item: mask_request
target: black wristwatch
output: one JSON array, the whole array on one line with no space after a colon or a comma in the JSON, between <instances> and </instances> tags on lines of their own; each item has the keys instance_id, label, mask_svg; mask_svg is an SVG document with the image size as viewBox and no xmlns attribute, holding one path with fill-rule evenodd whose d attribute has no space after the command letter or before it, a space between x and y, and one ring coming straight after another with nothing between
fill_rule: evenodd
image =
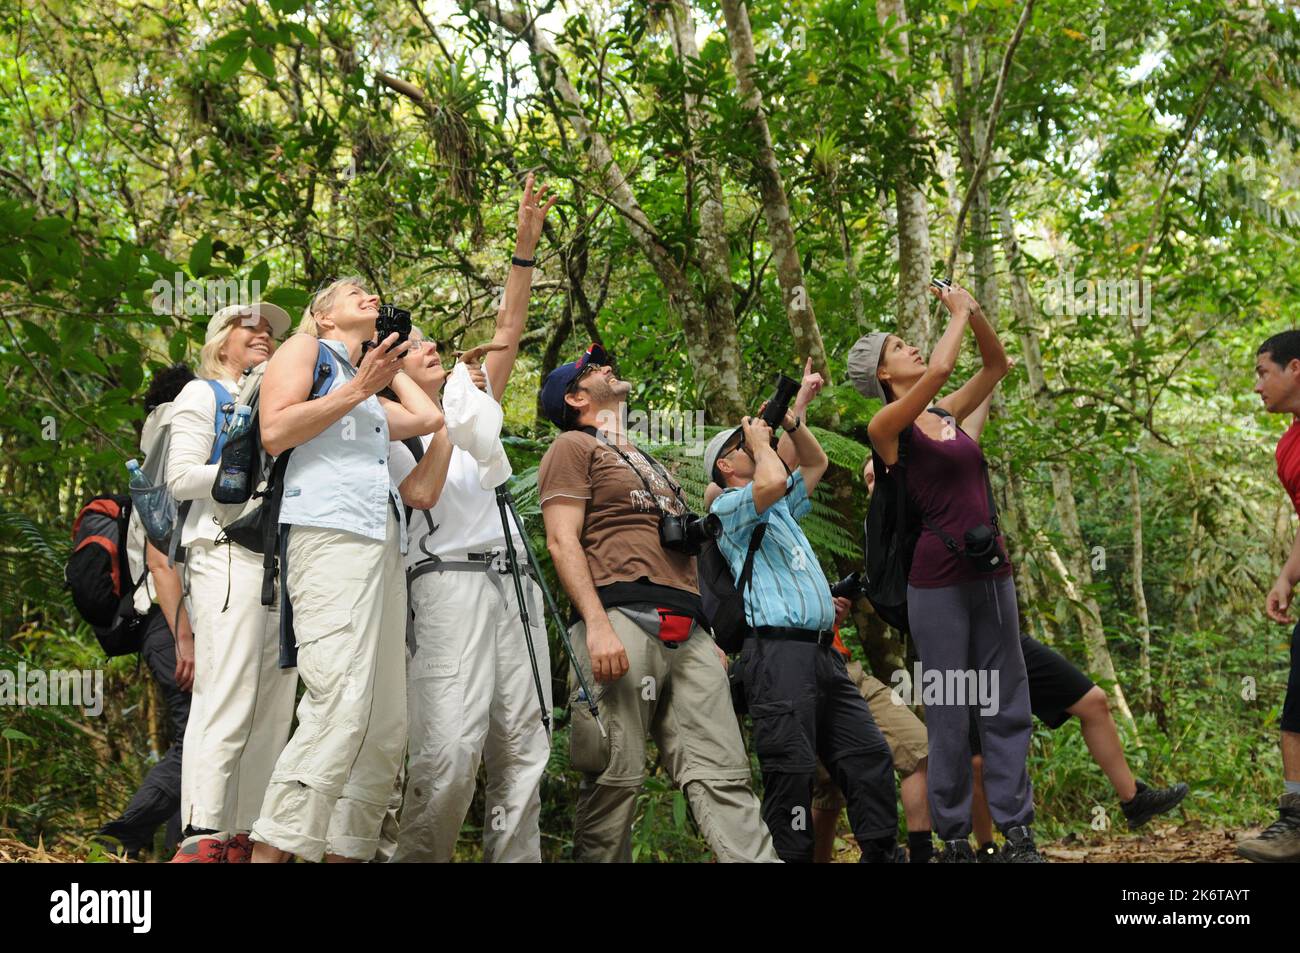
<instances>
[{"instance_id":1,"label":"black wristwatch","mask_svg":"<svg viewBox=\"0 0 1300 953\"><path fill-rule=\"evenodd\" d=\"M788 434L792 434L798 430L802 423L801 417L797 416L794 419L794 425L784 431Z\"/></svg>"},{"instance_id":2,"label":"black wristwatch","mask_svg":"<svg viewBox=\"0 0 1300 953\"><path fill-rule=\"evenodd\" d=\"M524 259L517 256L512 256L512 265L528 268L532 267L536 264L536 259Z\"/></svg>"}]
</instances>

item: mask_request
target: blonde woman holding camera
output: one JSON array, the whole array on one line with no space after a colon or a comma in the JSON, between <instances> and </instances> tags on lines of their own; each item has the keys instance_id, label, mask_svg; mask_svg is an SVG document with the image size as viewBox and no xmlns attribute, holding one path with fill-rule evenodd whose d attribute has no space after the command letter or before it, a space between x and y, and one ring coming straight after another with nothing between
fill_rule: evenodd
<instances>
[{"instance_id":1,"label":"blonde woman holding camera","mask_svg":"<svg viewBox=\"0 0 1300 953\"><path fill-rule=\"evenodd\" d=\"M283 862L293 854L310 861L359 862L373 859L394 781L400 770L406 742L405 637L407 602L402 558L406 539L404 510L388 471L389 442L440 430L444 420L436 403L400 370L406 347L396 332L373 344L380 301L355 278L342 278L317 291L298 330L281 348L266 370L260 398L261 438L267 454L292 453L284 470L281 508L282 598L296 644L298 672L307 690L298 708L298 727L278 760L253 832L255 862ZM323 369L330 377L319 397L311 399ZM390 385L397 401L377 396Z\"/></svg>"}]
</instances>

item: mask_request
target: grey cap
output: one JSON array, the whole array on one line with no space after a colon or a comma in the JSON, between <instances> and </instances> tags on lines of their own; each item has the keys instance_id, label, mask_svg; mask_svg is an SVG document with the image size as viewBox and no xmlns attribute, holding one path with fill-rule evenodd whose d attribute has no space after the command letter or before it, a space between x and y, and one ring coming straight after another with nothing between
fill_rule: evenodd
<instances>
[{"instance_id":1,"label":"grey cap","mask_svg":"<svg viewBox=\"0 0 1300 953\"><path fill-rule=\"evenodd\" d=\"M849 352L847 363L848 376L852 384L863 396L888 401L887 396L877 374L885 342L889 335L885 332L873 332L859 338Z\"/></svg>"},{"instance_id":2,"label":"grey cap","mask_svg":"<svg viewBox=\"0 0 1300 953\"><path fill-rule=\"evenodd\" d=\"M731 439L741 432L740 426L730 429L725 429L716 434L710 440L706 447L703 459L704 471L706 480L712 482L714 470L718 459L722 454L723 449Z\"/></svg>"}]
</instances>

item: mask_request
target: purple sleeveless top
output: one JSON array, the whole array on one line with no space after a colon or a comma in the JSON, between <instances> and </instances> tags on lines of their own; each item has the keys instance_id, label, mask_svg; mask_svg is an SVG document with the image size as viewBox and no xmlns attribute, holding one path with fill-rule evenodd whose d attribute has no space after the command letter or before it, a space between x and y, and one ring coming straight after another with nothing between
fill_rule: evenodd
<instances>
[{"instance_id":1,"label":"purple sleeveless top","mask_svg":"<svg viewBox=\"0 0 1300 953\"><path fill-rule=\"evenodd\" d=\"M911 427L911 438L906 450L906 485L909 497L928 521L948 534L960 548L964 546L964 532L978 525L992 523L983 469L984 456L978 444L953 423L949 417L943 423L956 429L956 439L934 440L916 426ZM1012 572L1009 562L990 574L973 567L962 553L949 550L940 536L923 526L915 550L908 583L916 588L937 588L973 580L1006 576ZM1005 542L999 533L998 546L1006 556Z\"/></svg>"}]
</instances>

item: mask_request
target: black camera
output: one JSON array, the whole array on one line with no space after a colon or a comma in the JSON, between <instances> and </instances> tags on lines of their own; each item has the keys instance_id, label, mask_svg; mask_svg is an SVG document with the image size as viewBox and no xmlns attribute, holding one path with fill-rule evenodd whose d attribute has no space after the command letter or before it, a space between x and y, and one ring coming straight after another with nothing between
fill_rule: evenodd
<instances>
[{"instance_id":1,"label":"black camera","mask_svg":"<svg viewBox=\"0 0 1300 953\"><path fill-rule=\"evenodd\" d=\"M831 586L830 592L833 598L846 598L850 600L856 600L861 593L861 586L860 573L855 572L844 577Z\"/></svg>"},{"instance_id":2,"label":"black camera","mask_svg":"<svg viewBox=\"0 0 1300 953\"><path fill-rule=\"evenodd\" d=\"M722 531L721 519L713 513L702 517L688 511L679 515L662 513L659 525L659 534L661 546L665 549L691 556L698 555L704 544L719 537Z\"/></svg>"},{"instance_id":3,"label":"black camera","mask_svg":"<svg viewBox=\"0 0 1300 953\"><path fill-rule=\"evenodd\" d=\"M400 336L388 350L401 347L409 338L412 328L410 312L391 304L381 304L376 322L376 341L381 342L395 331Z\"/></svg>"},{"instance_id":4,"label":"black camera","mask_svg":"<svg viewBox=\"0 0 1300 953\"><path fill-rule=\"evenodd\" d=\"M782 425L791 401L797 394L800 386L798 382L784 375L778 374L776 389L772 397L768 400L760 418L774 431Z\"/></svg>"},{"instance_id":5,"label":"black camera","mask_svg":"<svg viewBox=\"0 0 1300 953\"><path fill-rule=\"evenodd\" d=\"M984 523L967 531L964 535L964 555L979 572L992 572L1004 567L1006 561L998 544L996 530Z\"/></svg>"}]
</instances>

